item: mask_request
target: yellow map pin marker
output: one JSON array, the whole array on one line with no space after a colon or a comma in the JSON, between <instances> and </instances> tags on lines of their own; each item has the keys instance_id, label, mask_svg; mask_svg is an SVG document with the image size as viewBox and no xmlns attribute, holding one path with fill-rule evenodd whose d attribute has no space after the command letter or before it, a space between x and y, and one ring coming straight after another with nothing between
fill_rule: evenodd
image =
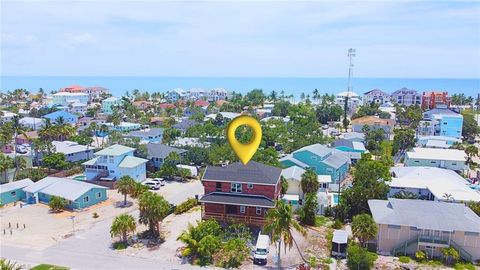
<instances>
[{"instance_id":1,"label":"yellow map pin marker","mask_svg":"<svg viewBox=\"0 0 480 270\"><path fill-rule=\"evenodd\" d=\"M245 165L249 162L257 150L260 144L262 136L262 132L261 127L257 120L249 116L243 115L233 119L228 126L227 131L227 138L230 145L242 163ZM252 138L250 142L246 144L243 144L237 141L235 134L236 129L242 125L248 125L252 130Z\"/></svg>"}]
</instances>

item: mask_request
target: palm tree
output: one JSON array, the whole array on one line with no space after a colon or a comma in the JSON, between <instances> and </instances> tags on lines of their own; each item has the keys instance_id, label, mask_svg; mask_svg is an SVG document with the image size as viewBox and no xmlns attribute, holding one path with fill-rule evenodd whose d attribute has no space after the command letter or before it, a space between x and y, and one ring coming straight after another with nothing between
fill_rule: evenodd
<instances>
[{"instance_id":1,"label":"palm tree","mask_svg":"<svg viewBox=\"0 0 480 270\"><path fill-rule=\"evenodd\" d=\"M96 147L100 147L99 144L98 140L98 136L97 132L99 128L96 122L92 122L89 126L89 128L90 132L94 134L96 143Z\"/></svg>"},{"instance_id":2,"label":"palm tree","mask_svg":"<svg viewBox=\"0 0 480 270\"><path fill-rule=\"evenodd\" d=\"M293 246L294 240L292 233L294 229L299 232L305 236L307 231L302 227L299 224L294 218L291 206L280 200L277 203L275 208L271 209L267 212L266 220L266 224L264 228L265 232L271 234L273 241L278 241L278 268L280 269L281 262L280 255L280 251L281 243L283 240L285 249L289 246L289 250Z\"/></svg>"},{"instance_id":3,"label":"palm tree","mask_svg":"<svg viewBox=\"0 0 480 270\"><path fill-rule=\"evenodd\" d=\"M122 242L127 243L129 233L134 233L136 229L136 223L134 217L128 214L121 214L115 218L111 226L110 231L111 237L113 237L120 236Z\"/></svg>"},{"instance_id":4,"label":"palm tree","mask_svg":"<svg viewBox=\"0 0 480 270\"><path fill-rule=\"evenodd\" d=\"M161 196L155 193L151 192L145 192L140 196L139 203L139 212L140 210L139 218L139 222L142 224L148 225L150 233L155 239L159 237L160 233L160 222L168 215L170 207L169 203Z\"/></svg>"},{"instance_id":5,"label":"palm tree","mask_svg":"<svg viewBox=\"0 0 480 270\"><path fill-rule=\"evenodd\" d=\"M301 184L302 190L304 194L311 193L315 193L318 191L320 184L318 180L318 176L316 172L311 168L309 168L302 174L301 179Z\"/></svg>"},{"instance_id":6,"label":"palm tree","mask_svg":"<svg viewBox=\"0 0 480 270\"><path fill-rule=\"evenodd\" d=\"M122 176L116 184L119 193L120 193L124 195L124 201L123 205L126 206L127 204L127 196L128 194L132 194L135 187L135 180L129 176Z\"/></svg>"},{"instance_id":7,"label":"palm tree","mask_svg":"<svg viewBox=\"0 0 480 270\"><path fill-rule=\"evenodd\" d=\"M361 214L354 216L352 222L352 230L353 236L354 236L359 240L360 244L364 247L366 242L375 238L377 234L378 228L375 222L372 217L368 214Z\"/></svg>"},{"instance_id":8,"label":"palm tree","mask_svg":"<svg viewBox=\"0 0 480 270\"><path fill-rule=\"evenodd\" d=\"M18 170L22 170L26 168L26 162L24 158L18 156L14 158L15 167L14 178L15 179L16 179L18 172Z\"/></svg>"},{"instance_id":9,"label":"palm tree","mask_svg":"<svg viewBox=\"0 0 480 270\"><path fill-rule=\"evenodd\" d=\"M0 171L3 172L4 180L8 182L8 176L7 174L9 169L13 168L14 166L14 161L11 157L7 156L6 156L2 153L0 153Z\"/></svg>"},{"instance_id":10,"label":"palm tree","mask_svg":"<svg viewBox=\"0 0 480 270\"><path fill-rule=\"evenodd\" d=\"M0 269L3 270L21 270L26 269L26 266L18 264L15 262L11 261L1 258L0 261Z\"/></svg>"},{"instance_id":11,"label":"palm tree","mask_svg":"<svg viewBox=\"0 0 480 270\"><path fill-rule=\"evenodd\" d=\"M472 162L472 157L480 155L479 154L479 150L476 146L472 144L473 145L468 145L465 149L465 153L467 154L468 158L468 163Z\"/></svg>"},{"instance_id":12,"label":"palm tree","mask_svg":"<svg viewBox=\"0 0 480 270\"><path fill-rule=\"evenodd\" d=\"M319 101L317 100L321 97L320 96L318 89L314 89L313 94L313 99L317 101Z\"/></svg>"}]
</instances>

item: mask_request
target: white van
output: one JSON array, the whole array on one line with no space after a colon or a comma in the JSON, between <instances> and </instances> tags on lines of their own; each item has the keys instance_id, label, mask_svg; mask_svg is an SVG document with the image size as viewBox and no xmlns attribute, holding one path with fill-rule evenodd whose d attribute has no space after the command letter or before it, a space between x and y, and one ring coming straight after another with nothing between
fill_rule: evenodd
<instances>
[{"instance_id":1,"label":"white van","mask_svg":"<svg viewBox=\"0 0 480 270\"><path fill-rule=\"evenodd\" d=\"M269 252L270 243L270 239L268 235L265 235L259 234L256 245L254 255L254 264L265 265L267 262L267 255Z\"/></svg>"}]
</instances>

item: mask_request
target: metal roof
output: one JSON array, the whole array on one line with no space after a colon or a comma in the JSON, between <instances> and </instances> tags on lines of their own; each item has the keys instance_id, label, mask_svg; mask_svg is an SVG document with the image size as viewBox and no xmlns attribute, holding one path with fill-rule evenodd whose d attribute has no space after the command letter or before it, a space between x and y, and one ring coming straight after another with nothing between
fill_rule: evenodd
<instances>
[{"instance_id":1,"label":"metal roof","mask_svg":"<svg viewBox=\"0 0 480 270\"><path fill-rule=\"evenodd\" d=\"M346 155L340 152L341 151L337 151L322 161L324 163L332 167L337 168L341 167L342 166L350 161L350 158Z\"/></svg>"},{"instance_id":2,"label":"metal roof","mask_svg":"<svg viewBox=\"0 0 480 270\"><path fill-rule=\"evenodd\" d=\"M102 155L117 156L122 155L135 150L134 148L129 147L118 144L115 144L95 153L95 155Z\"/></svg>"},{"instance_id":3,"label":"metal roof","mask_svg":"<svg viewBox=\"0 0 480 270\"><path fill-rule=\"evenodd\" d=\"M470 188L466 180L455 172L451 170L432 167L393 167L389 170L394 174L389 184L392 187L404 188L427 189L439 200L441 200L445 194L450 194L453 201L480 201L480 193Z\"/></svg>"},{"instance_id":4,"label":"metal roof","mask_svg":"<svg viewBox=\"0 0 480 270\"><path fill-rule=\"evenodd\" d=\"M149 161L145 159L132 156L126 156L120 163L118 166L118 167L123 168L134 168L148 162Z\"/></svg>"},{"instance_id":5,"label":"metal roof","mask_svg":"<svg viewBox=\"0 0 480 270\"><path fill-rule=\"evenodd\" d=\"M454 149L447 149L425 148L413 148L413 151L409 152L406 152L407 157L411 159L426 159L439 160L460 161L466 161L467 156L465 152L466 151Z\"/></svg>"},{"instance_id":6,"label":"metal roof","mask_svg":"<svg viewBox=\"0 0 480 270\"><path fill-rule=\"evenodd\" d=\"M0 185L0 193L3 193L13 191L18 189L22 189L34 183L31 179L27 178L25 179L16 181Z\"/></svg>"},{"instance_id":7,"label":"metal roof","mask_svg":"<svg viewBox=\"0 0 480 270\"><path fill-rule=\"evenodd\" d=\"M340 244L346 244L348 240L348 232L344 230L334 230L333 235L332 242Z\"/></svg>"},{"instance_id":8,"label":"metal roof","mask_svg":"<svg viewBox=\"0 0 480 270\"><path fill-rule=\"evenodd\" d=\"M456 231L475 232L480 233L480 217L475 214L469 207L462 203L457 203L421 200L399 199L391 198L387 200L369 200L368 202L371 213L376 223L381 224L407 226L415 227L419 229L424 229L444 231Z\"/></svg>"},{"instance_id":9,"label":"metal roof","mask_svg":"<svg viewBox=\"0 0 480 270\"><path fill-rule=\"evenodd\" d=\"M66 141L53 141L52 144L55 148L55 151L66 155L76 153L84 152L88 150L92 150L95 148L88 146L90 145L83 145L76 143L78 142Z\"/></svg>"},{"instance_id":10,"label":"metal roof","mask_svg":"<svg viewBox=\"0 0 480 270\"><path fill-rule=\"evenodd\" d=\"M64 198L73 201L77 199L93 188L107 189L104 187L100 186L81 181L74 180L66 178L52 177L46 177L31 185L23 189L26 192L34 193L38 192L46 194L52 196L56 196Z\"/></svg>"},{"instance_id":11,"label":"metal roof","mask_svg":"<svg viewBox=\"0 0 480 270\"><path fill-rule=\"evenodd\" d=\"M333 151L333 149L329 148L324 145L320 144L314 144L306 146L305 146L293 152L293 153L297 153L303 151L309 151L321 157L323 157Z\"/></svg>"},{"instance_id":12,"label":"metal roof","mask_svg":"<svg viewBox=\"0 0 480 270\"><path fill-rule=\"evenodd\" d=\"M277 184L279 180L282 169L276 167L270 166L254 161L249 161L246 166L239 162L234 163L227 166L226 167L210 166L207 167L202 180L217 180L221 181L234 182L253 183L273 185Z\"/></svg>"},{"instance_id":13,"label":"metal roof","mask_svg":"<svg viewBox=\"0 0 480 270\"><path fill-rule=\"evenodd\" d=\"M226 193L214 192L203 196L199 201L203 203L227 204L232 205L257 206L258 207L272 208L275 206L275 202L268 198L264 196L250 195L240 194Z\"/></svg>"}]
</instances>

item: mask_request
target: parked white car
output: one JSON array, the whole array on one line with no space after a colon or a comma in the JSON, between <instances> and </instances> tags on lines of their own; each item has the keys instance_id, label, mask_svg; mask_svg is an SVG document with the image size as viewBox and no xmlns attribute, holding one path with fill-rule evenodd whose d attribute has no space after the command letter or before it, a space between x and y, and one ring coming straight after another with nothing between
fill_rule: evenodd
<instances>
[{"instance_id":1,"label":"parked white car","mask_svg":"<svg viewBox=\"0 0 480 270\"><path fill-rule=\"evenodd\" d=\"M264 265L267 264L267 255L269 252L270 243L270 239L268 235L265 235L259 234L256 245L254 255L254 264Z\"/></svg>"},{"instance_id":2,"label":"parked white car","mask_svg":"<svg viewBox=\"0 0 480 270\"><path fill-rule=\"evenodd\" d=\"M165 182L166 183L164 179L162 178L155 178L151 181L157 182L160 186L165 186Z\"/></svg>"},{"instance_id":3,"label":"parked white car","mask_svg":"<svg viewBox=\"0 0 480 270\"><path fill-rule=\"evenodd\" d=\"M152 180L146 180L148 181L144 181L142 184L147 186L152 190L158 190L160 187L160 183L157 182Z\"/></svg>"}]
</instances>

